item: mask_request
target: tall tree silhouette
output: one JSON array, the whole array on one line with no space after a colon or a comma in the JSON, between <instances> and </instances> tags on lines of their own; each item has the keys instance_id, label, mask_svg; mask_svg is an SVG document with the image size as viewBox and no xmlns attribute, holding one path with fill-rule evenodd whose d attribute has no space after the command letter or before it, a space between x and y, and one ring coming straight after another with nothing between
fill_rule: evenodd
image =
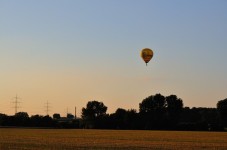
<instances>
[{"instance_id":1,"label":"tall tree silhouette","mask_svg":"<svg viewBox=\"0 0 227 150\"><path fill-rule=\"evenodd\" d=\"M61 117L59 113L55 113L54 115L53 113L53 119L60 119Z\"/></svg>"},{"instance_id":2,"label":"tall tree silhouette","mask_svg":"<svg viewBox=\"0 0 227 150\"><path fill-rule=\"evenodd\" d=\"M218 111L220 116L221 121L224 127L227 127L227 97L226 99L218 101L217 106Z\"/></svg>"},{"instance_id":3,"label":"tall tree silhouette","mask_svg":"<svg viewBox=\"0 0 227 150\"><path fill-rule=\"evenodd\" d=\"M119 108L118 108L114 114L114 117L113 117L115 125L115 128L120 129L126 129L127 127L127 111L125 109Z\"/></svg>"},{"instance_id":4,"label":"tall tree silhouette","mask_svg":"<svg viewBox=\"0 0 227 150\"><path fill-rule=\"evenodd\" d=\"M107 107L101 102L100 102L93 100L95 101L89 101L87 104L86 108L82 108L82 118L85 122L85 128L96 128L99 123L98 119L99 120L106 115Z\"/></svg>"},{"instance_id":5,"label":"tall tree silhouette","mask_svg":"<svg viewBox=\"0 0 227 150\"><path fill-rule=\"evenodd\" d=\"M30 120L29 116L27 112L19 112L14 115L15 119L15 125L20 126L28 126L29 124L29 120Z\"/></svg>"},{"instance_id":6,"label":"tall tree silhouette","mask_svg":"<svg viewBox=\"0 0 227 150\"><path fill-rule=\"evenodd\" d=\"M183 101L175 95L169 95L171 96L167 96L166 99L167 105L167 109L168 121L170 126L168 127L172 128L176 127L177 124L180 118L180 115L182 111L183 107Z\"/></svg>"},{"instance_id":7,"label":"tall tree silhouette","mask_svg":"<svg viewBox=\"0 0 227 150\"><path fill-rule=\"evenodd\" d=\"M152 95L146 98L139 104L140 114L142 120L141 120L145 126L143 127L146 129L158 129L163 127L165 118L165 113L166 103L165 98L164 96L160 94L156 94L155 96Z\"/></svg>"}]
</instances>

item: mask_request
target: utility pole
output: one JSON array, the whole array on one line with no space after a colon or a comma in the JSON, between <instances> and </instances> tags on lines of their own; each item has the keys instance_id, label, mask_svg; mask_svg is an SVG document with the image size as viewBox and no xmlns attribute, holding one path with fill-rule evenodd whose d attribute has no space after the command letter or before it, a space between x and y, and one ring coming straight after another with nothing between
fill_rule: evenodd
<instances>
[{"instance_id":1,"label":"utility pole","mask_svg":"<svg viewBox=\"0 0 227 150\"><path fill-rule=\"evenodd\" d=\"M75 109L75 114L74 118L76 119L76 106Z\"/></svg>"},{"instance_id":2,"label":"utility pole","mask_svg":"<svg viewBox=\"0 0 227 150\"><path fill-rule=\"evenodd\" d=\"M45 107L46 115L49 116L49 110L50 112L49 106L50 108L49 104L50 104L47 100L47 103L45 103Z\"/></svg>"},{"instance_id":3,"label":"utility pole","mask_svg":"<svg viewBox=\"0 0 227 150\"><path fill-rule=\"evenodd\" d=\"M69 111L67 106L66 112L66 116L67 118Z\"/></svg>"},{"instance_id":4,"label":"utility pole","mask_svg":"<svg viewBox=\"0 0 227 150\"><path fill-rule=\"evenodd\" d=\"M17 95L16 93L16 97L12 98L16 100L12 103L15 103L14 110L15 108L15 115L17 112L19 107L18 104L21 103L17 100L20 99Z\"/></svg>"}]
</instances>

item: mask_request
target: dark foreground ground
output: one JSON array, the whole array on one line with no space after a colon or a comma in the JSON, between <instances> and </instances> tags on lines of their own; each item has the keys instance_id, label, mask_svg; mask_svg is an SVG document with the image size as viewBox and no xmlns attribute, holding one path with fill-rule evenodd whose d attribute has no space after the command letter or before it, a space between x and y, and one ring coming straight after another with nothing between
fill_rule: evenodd
<instances>
[{"instance_id":1,"label":"dark foreground ground","mask_svg":"<svg viewBox=\"0 0 227 150\"><path fill-rule=\"evenodd\" d=\"M164 131L149 131L127 130L91 130L71 129L73 130L65 129L34 129L0 128L0 150L10 150L8 149L17 150L54 150L83 149L126 149L130 150L135 149L220 149L227 150L227 132L206 132Z\"/></svg>"}]
</instances>

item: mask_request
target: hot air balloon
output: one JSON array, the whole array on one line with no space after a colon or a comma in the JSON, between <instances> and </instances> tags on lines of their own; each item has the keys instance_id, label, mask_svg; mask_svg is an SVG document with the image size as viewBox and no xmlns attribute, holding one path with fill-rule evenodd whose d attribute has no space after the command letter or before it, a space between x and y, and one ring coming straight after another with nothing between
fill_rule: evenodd
<instances>
[{"instance_id":1,"label":"hot air balloon","mask_svg":"<svg viewBox=\"0 0 227 150\"><path fill-rule=\"evenodd\" d=\"M153 51L152 50L148 48L145 48L141 50L141 56L144 61L145 61L147 67L147 63L152 59L153 55Z\"/></svg>"}]
</instances>

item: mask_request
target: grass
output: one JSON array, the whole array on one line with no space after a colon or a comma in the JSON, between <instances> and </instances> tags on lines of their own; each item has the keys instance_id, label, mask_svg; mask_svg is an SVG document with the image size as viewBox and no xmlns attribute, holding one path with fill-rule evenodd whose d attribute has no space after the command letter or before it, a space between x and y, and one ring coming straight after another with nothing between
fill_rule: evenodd
<instances>
[{"instance_id":1,"label":"grass","mask_svg":"<svg viewBox=\"0 0 227 150\"><path fill-rule=\"evenodd\" d=\"M9 128L7 129L0 129L0 149L3 150L13 149L30 150L30 149L35 150L53 150L57 149L61 150L76 149L138 149L223 149L227 149L227 132L196 132L174 131L155 131L121 130L88 130L74 129L70 130L60 129L23 129Z\"/></svg>"}]
</instances>

